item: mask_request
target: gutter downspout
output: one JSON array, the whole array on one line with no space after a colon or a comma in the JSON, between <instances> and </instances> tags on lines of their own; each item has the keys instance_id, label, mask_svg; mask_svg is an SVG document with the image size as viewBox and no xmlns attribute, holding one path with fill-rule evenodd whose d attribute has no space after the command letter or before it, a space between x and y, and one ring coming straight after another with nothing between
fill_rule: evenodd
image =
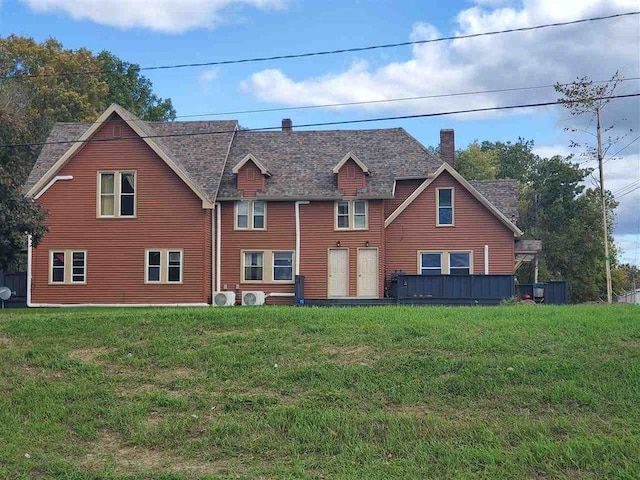
<instances>
[{"instance_id":1,"label":"gutter downspout","mask_svg":"<svg viewBox=\"0 0 640 480\"><path fill-rule=\"evenodd\" d=\"M310 203L309 201L295 201L295 227L296 231L295 246L295 274L297 277L300 273L300 245L301 241L300 214L300 205L306 205Z\"/></svg>"},{"instance_id":2,"label":"gutter downspout","mask_svg":"<svg viewBox=\"0 0 640 480\"><path fill-rule=\"evenodd\" d=\"M27 307L32 307L31 298L32 269L32 236L28 235L28 244L27 267Z\"/></svg>"},{"instance_id":3,"label":"gutter downspout","mask_svg":"<svg viewBox=\"0 0 640 480\"><path fill-rule=\"evenodd\" d=\"M216 253L215 257L216 271L216 291L221 291L221 281L220 277L221 273L221 205L220 201L215 203L216 217ZM213 223L213 216L212 221Z\"/></svg>"}]
</instances>

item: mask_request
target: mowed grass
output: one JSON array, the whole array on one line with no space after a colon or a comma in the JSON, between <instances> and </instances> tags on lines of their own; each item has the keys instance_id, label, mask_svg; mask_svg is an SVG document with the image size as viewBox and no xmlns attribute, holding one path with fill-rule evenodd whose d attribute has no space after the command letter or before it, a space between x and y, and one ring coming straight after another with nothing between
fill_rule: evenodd
<instances>
[{"instance_id":1,"label":"mowed grass","mask_svg":"<svg viewBox=\"0 0 640 480\"><path fill-rule=\"evenodd\" d=\"M5 310L0 312L0 478L134 479L235 478L321 479L460 478L640 478L640 308L631 306L513 307L485 308L366 308L322 309L283 307L180 309Z\"/></svg>"}]
</instances>

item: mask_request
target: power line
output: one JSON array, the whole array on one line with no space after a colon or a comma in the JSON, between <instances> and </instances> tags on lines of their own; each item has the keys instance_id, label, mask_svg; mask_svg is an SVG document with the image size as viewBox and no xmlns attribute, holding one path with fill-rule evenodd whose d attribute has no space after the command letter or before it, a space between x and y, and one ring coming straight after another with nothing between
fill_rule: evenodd
<instances>
[{"instance_id":1,"label":"power line","mask_svg":"<svg viewBox=\"0 0 640 480\"><path fill-rule=\"evenodd\" d=\"M639 185L634 188L625 192L625 193L616 196L617 199L619 199L636 191L640 189L640 185Z\"/></svg>"},{"instance_id":2,"label":"power line","mask_svg":"<svg viewBox=\"0 0 640 480\"><path fill-rule=\"evenodd\" d=\"M482 108L471 109L443 112L383 117L365 119L347 120L306 124L298 125L297 128L321 127L376 122L382 121L401 120L436 117L441 116L471 113L541 107L568 103L568 100L556 100L556 101ZM149 139L209 135L232 133L236 130L217 131L171 134L126 137L84 140L85 143L117 141L136 138ZM10 144L0 145L0 148L40 146L44 145L77 143L78 140L68 140L70 141L38 142L18 144ZM590 100L597 100L627 98L640 96L640 93L629 94L603 97L596 97ZM242 130L245 131L270 131L282 129L281 126L272 126Z\"/></svg>"},{"instance_id":3,"label":"power line","mask_svg":"<svg viewBox=\"0 0 640 480\"><path fill-rule=\"evenodd\" d=\"M331 50L272 56L194 63L142 67L132 68L136 71L165 70L171 69L226 65L261 62L329 55L367 51L441 42L445 41L475 38L508 33L530 31L547 28L565 26L629 16L639 15L640 11L635 11L604 16L600 16L564 22L549 23L533 26L455 36L440 37L433 39L373 45L366 46ZM105 73L109 71L95 70L93 71L81 71L61 73L20 75L15 77L1 77L5 79L13 78L20 79L27 78L84 75Z\"/></svg>"},{"instance_id":4,"label":"power line","mask_svg":"<svg viewBox=\"0 0 640 480\"><path fill-rule=\"evenodd\" d=\"M389 99L365 101L337 103L316 105L307 105L291 107L284 107L260 109L221 112L181 115L176 116L176 118L189 118L217 116L264 113L310 109L317 109L377 104L420 100L427 99L474 95L540 89L556 87L556 83L550 85L544 85L485 90L439 94L409 97L401 97ZM640 80L640 76L621 79L620 81L627 81ZM600 80L591 82L596 84L609 82L611 80ZM558 84L562 86L572 85L572 82Z\"/></svg>"}]
</instances>

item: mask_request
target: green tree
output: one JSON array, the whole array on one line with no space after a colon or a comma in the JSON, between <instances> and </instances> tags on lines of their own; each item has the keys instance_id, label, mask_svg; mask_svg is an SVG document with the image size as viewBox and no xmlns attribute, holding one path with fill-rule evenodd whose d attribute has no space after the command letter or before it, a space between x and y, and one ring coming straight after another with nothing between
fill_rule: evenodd
<instances>
[{"instance_id":1,"label":"green tree","mask_svg":"<svg viewBox=\"0 0 640 480\"><path fill-rule=\"evenodd\" d=\"M125 62L105 50L96 56L89 50L82 48L75 50L65 49L55 38L39 43L30 38L12 35L0 40L0 146L0 268L6 268L14 262L23 246L25 233L31 233L35 246L47 230L43 226L44 214L35 203L23 197L22 186L40 150L39 146L45 139L55 121L93 121L113 102L119 103L144 120L174 120L175 112L170 100L160 98L153 93L151 81L139 74L138 66Z\"/></svg>"}]
</instances>

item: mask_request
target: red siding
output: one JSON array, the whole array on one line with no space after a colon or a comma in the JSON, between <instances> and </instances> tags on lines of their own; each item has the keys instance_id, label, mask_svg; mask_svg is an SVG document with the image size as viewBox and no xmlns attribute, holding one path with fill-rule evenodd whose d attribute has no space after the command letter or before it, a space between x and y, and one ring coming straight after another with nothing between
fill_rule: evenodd
<instances>
[{"instance_id":1,"label":"red siding","mask_svg":"<svg viewBox=\"0 0 640 480\"><path fill-rule=\"evenodd\" d=\"M344 195L351 196L356 195L359 189L365 188L366 182L366 176L358 165L350 158L340 169L338 173L338 189L343 191Z\"/></svg>"},{"instance_id":2,"label":"red siding","mask_svg":"<svg viewBox=\"0 0 640 480\"><path fill-rule=\"evenodd\" d=\"M240 169L237 175L237 188L242 191L243 197L255 197L256 193L264 189L265 183L265 178L258 167L251 161L247 161Z\"/></svg>"},{"instance_id":3,"label":"red siding","mask_svg":"<svg viewBox=\"0 0 640 480\"><path fill-rule=\"evenodd\" d=\"M322 299L327 298L328 290L328 248L335 248L339 240L341 248L349 248L349 296L357 297L357 247L365 247L365 242L369 241L369 246L378 248L379 273L378 284L379 297L383 297L384 287L384 272L382 267L385 263L383 205L381 200L373 200L368 202L368 230L334 230L335 214L335 202L312 202L308 205L301 206L301 268L300 273L305 276L305 297L312 299Z\"/></svg>"},{"instance_id":4,"label":"red siding","mask_svg":"<svg viewBox=\"0 0 640 480\"><path fill-rule=\"evenodd\" d=\"M79 151L58 174L74 176L72 180L56 182L39 200L50 216L47 221L50 231L33 254L32 302L62 304L95 303L206 303L210 298L211 275L210 258L211 212L203 209L201 201L143 141L135 136L135 132L125 125L121 128L123 140L89 143ZM101 170L136 170L136 186L137 218L96 218L97 172ZM147 248L183 248L183 283L170 285L148 285L144 283L145 252ZM48 285L49 253L50 249L83 249L87 251L87 285ZM106 123L93 138L112 138L113 132L112 123Z\"/></svg>"},{"instance_id":5,"label":"red siding","mask_svg":"<svg viewBox=\"0 0 640 480\"><path fill-rule=\"evenodd\" d=\"M266 230L234 230L234 202L223 202L221 214L221 229L222 233L221 250L221 288L230 291L236 290L236 285L240 286L240 291L256 291L294 293L294 284L268 283L241 283L241 251L246 250L282 250L295 251L295 214L293 202L268 202L266 212ZM292 303L293 299L285 297L272 297L267 299L267 303ZM271 268L265 263L264 269ZM237 301L241 300L238 291Z\"/></svg>"},{"instance_id":6,"label":"red siding","mask_svg":"<svg viewBox=\"0 0 640 480\"><path fill-rule=\"evenodd\" d=\"M474 274L484 274L484 245L489 245L489 274L512 274L514 265L514 234L481 204L449 174L445 172L438 178L386 228L386 241L388 245L386 255L386 269L387 277L395 270L401 270L410 274L417 274L417 251L422 250L448 251L453 250L473 250ZM455 187L454 221L455 226L447 227L436 227L436 188Z\"/></svg>"},{"instance_id":7,"label":"red siding","mask_svg":"<svg viewBox=\"0 0 640 480\"><path fill-rule=\"evenodd\" d=\"M416 189L420 185L426 180L424 179L417 180L400 180L396 181L394 199L386 199L384 204L385 218L387 218L405 201Z\"/></svg>"}]
</instances>

